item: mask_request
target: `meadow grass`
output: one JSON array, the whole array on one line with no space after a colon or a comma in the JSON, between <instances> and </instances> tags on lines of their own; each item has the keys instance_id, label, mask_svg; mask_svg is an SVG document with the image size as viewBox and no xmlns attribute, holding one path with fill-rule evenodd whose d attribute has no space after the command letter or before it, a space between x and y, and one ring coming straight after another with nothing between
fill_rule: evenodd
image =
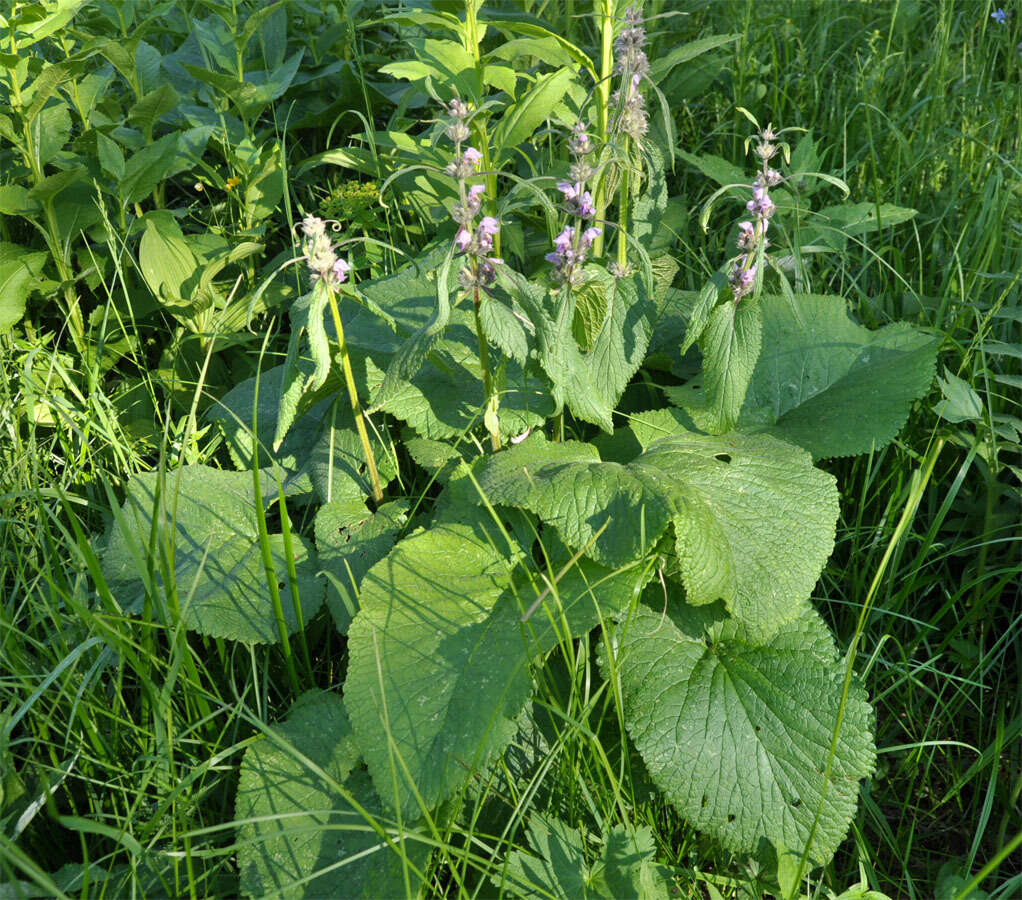
<instances>
[{"instance_id":1,"label":"meadow grass","mask_svg":"<svg viewBox=\"0 0 1022 900\"><path fill-rule=\"evenodd\" d=\"M843 496L836 548L814 595L844 649L855 642L857 666L877 711L878 772L866 786L850 836L830 867L806 886L813 897L864 879L893 898L931 898L953 874L1000 899L1022 893L1018 846L1022 825L1022 538L1018 456L1003 426L1018 419L1022 310L1022 35L1017 10L1004 26L989 18L994 6L979 2L719 2L678 5L650 0L647 13L684 11L687 36L739 32L721 79L677 100L678 146L742 163L748 124L735 106L745 106L778 124L811 130L829 171L847 182L855 199L916 209L910 224L869 234L815 268L809 290L846 296L859 320L872 326L908 317L941 335L944 366L974 387L983 402L983 420L950 425L921 402L895 444L865 457L830 462ZM231 896L237 892L233 798L240 755L291 704L296 685L335 688L343 681L345 645L321 614L307 629L308 661L292 669L277 647L251 647L187 634L171 607L124 611L102 580L94 535L102 532L131 473L177 462L216 460L223 452L216 433L153 401L148 441L130 431L106 384L58 333L1 339L0 542L0 896ZM437 896L484 897L491 888L476 876L489 849L511 838L537 798L557 797L563 820L612 817L622 803L655 834L659 859L674 867L681 896L761 897L762 877L692 830L649 785L639 758L621 758L620 698L592 686L596 641L568 642L545 672L535 707L544 711L537 774L521 793L513 780L469 786L463 814L438 827L432 884ZM680 287L697 290L719 256L719 235L699 229L695 213L715 187L679 162L670 189L687 197L692 214L682 236ZM599 40L582 2L532 3L528 7L586 46ZM371 30L349 36L342 51L363 71L378 64ZM389 211L377 234L396 246L422 235L417 224ZM313 208L325 188L290 174L289 191ZM290 147L295 158L341 143L351 118L320 146ZM143 376L139 396L158 398L159 387ZM122 291L116 270L102 292ZM408 496L425 496L426 483L410 486ZM204 383L183 386L197 401ZM365 117L377 115L367 94Z\"/></svg>"}]
</instances>

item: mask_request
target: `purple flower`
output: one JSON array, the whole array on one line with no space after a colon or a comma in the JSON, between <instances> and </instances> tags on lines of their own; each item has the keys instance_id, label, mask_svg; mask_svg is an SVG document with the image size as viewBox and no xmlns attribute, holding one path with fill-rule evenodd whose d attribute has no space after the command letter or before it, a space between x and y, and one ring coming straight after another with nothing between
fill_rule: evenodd
<instances>
[{"instance_id":1,"label":"purple flower","mask_svg":"<svg viewBox=\"0 0 1022 900\"><path fill-rule=\"evenodd\" d=\"M1006 24L1007 15L1003 8L998 8L995 12L991 13L991 18L1000 24Z\"/></svg>"},{"instance_id":2,"label":"purple flower","mask_svg":"<svg viewBox=\"0 0 1022 900\"><path fill-rule=\"evenodd\" d=\"M601 229L596 227L590 227L585 230L582 235L582 239L585 249L589 249L597 236L601 233Z\"/></svg>"},{"instance_id":3,"label":"purple flower","mask_svg":"<svg viewBox=\"0 0 1022 900\"><path fill-rule=\"evenodd\" d=\"M484 252L489 251L493 246L493 237L499 232L499 224L495 218L487 216L481 219L476 230L476 238L480 250Z\"/></svg>"},{"instance_id":4,"label":"purple flower","mask_svg":"<svg viewBox=\"0 0 1022 900\"><path fill-rule=\"evenodd\" d=\"M751 291L755 281L758 266L754 263L745 268L748 259L746 254L742 254L735 263L729 278L729 282L736 302Z\"/></svg>"},{"instance_id":5,"label":"purple flower","mask_svg":"<svg viewBox=\"0 0 1022 900\"><path fill-rule=\"evenodd\" d=\"M747 221L739 223L740 232L737 243L738 249L747 250L751 249L755 241L755 229L752 222Z\"/></svg>"},{"instance_id":6,"label":"purple flower","mask_svg":"<svg viewBox=\"0 0 1022 900\"><path fill-rule=\"evenodd\" d=\"M584 190L582 183L572 183L563 181L557 183L557 188L564 196L565 206L569 213L580 218L590 218L596 213L591 193Z\"/></svg>"},{"instance_id":7,"label":"purple flower","mask_svg":"<svg viewBox=\"0 0 1022 900\"><path fill-rule=\"evenodd\" d=\"M556 184L557 189L563 194L565 202L570 202L577 199L582 189L581 184L574 184L565 181L561 181Z\"/></svg>"},{"instance_id":8,"label":"purple flower","mask_svg":"<svg viewBox=\"0 0 1022 900\"><path fill-rule=\"evenodd\" d=\"M775 209L775 205L768 195L767 188L758 182L753 185L753 199L747 203L747 208L749 212L754 214L760 218L768 218L773 215Z\"/></svg>"},{"instance_id":9,"label":"purple flower","mask_svg":"<svg viewBox=\"0 0 1022 900\"><path fill-rule=\"evenodd\" d=\"M347 274L351 268L350 264L343 258L338 258L333 266L333 273L334 277L339 284L345 282Z\"/></svg>"},{"instance_id":10,"label":"purple flower","mask_svg":"<svg viewBox=\"0 0 1022 900\"><path fill-rule=\"evenodd\" d=\"M455 239L455 243L459 250L463 252L467 250L471 242L471 234L463 225L456 234Z\"/></svg>"},{"instance_id":11,"label":"purple flower","mask_svg":"<svg viewBox=\"0 0 1022 900\"><path fill-rule=\"evenodd\" d=\"M465 151L462 158L465 163L475 168L477 168L482 159L482 154L473 147L469 146Z\"/></svg>"},{"instance_id":12,"label":"purple flower","mask_svg":"<svg viewBox=\"0 0 1022 900\"><path fill-rule=\"evenodd\" d=\"M468 193L470 198L475 199L479 197L485 190L485 185L480 184L469 186Z\"/></svg>"},{"instance_id":13,"label":"purple flower","mask_svg":"<svg viewBox=\"0 0 1022 900\"><path fill-rule=\"evenodd\" d=\"M572 136L569 140L568 145L569 150L573 156L580 157L587 155L593 149L591 141L586 129L585 123L581 121L577 121L573 127L572 132Z\"/></svg>"},{"instance_id":14,"label":"purple flower","mask_svg":"<svg viewBox=\"0 0 1022 900\"><path fill-rule=\"evenodd\" d=\"M575 229L570 226L566 226L556 237L554 243L557 252L563 255L568 252L574 239Z\"/></svg>"}]
</instances>

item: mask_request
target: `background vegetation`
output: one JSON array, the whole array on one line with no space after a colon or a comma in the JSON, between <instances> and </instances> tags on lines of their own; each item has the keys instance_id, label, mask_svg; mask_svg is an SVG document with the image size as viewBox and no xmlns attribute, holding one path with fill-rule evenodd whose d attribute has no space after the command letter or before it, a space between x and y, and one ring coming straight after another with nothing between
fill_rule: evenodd
<instances>
[{"instance_id":1,"label":"background vegetation","mask_svg":"<svg viewBox=\"0 0 1022 900\"><path fill-rule=\"evenodd\" d=\"M104 532L130 475L176 460L229 465L221 433L205 415L215 400L288 346L286 310L298 291L294 279L270 276L297 251L292 226L307 212L341 220L347 230L411 251L435 236L423 184L408 176L380 205L379 185L417 149L399 139L435 114L429 98L379 71L406 56L411 30L379 18L399 4L142 0L66 6L65 18L40 4L18 4L19 25L0 33L0 63L8 74L0 101L0 571L0 897L46 894L227 896L238 892L233 799L241 753L294 699L280 650L201 638L117 611L98 586L93 536ZM1020 464L1022 365L1022 14L977 2L649 2L652 61L682 43L715 33L741 35L664 80L681 152L670 174L670 194L686 197L675 286L696 291L720 262L724 218L700 229L697 211L718 185L693 161L708 154L745 165L746 107L764 121L808 129L824 170L842 178L878 215L838 247L822 246L808 290L845 296L858 320L870 327L909 318L942 336L940 379L895 443L872 455L829 463L843 493L837 546L814 596L843 648L851 638L876 575L882 574L858 644L858 667L877 712L878 772L865 786L852 832L820 883L837 891L861 879L893 897L1015 896L1022 888L1018 853L1022 783ZM671 867L681 895L759 896L761 875L693 831L652 792L632 811L655 835L657 859ZM594 735L581 726L568 732L544 779L574 806L609 807L613 788L592 770ZM532 13L597 57L598 35L588 2L488 3L486 10ZM337 686L345 666L344 642L322 614L307 631L316 686ZM398 254L369 242L351 253L360 279L392 270ZM176 280L147 262L169 246L182 262ZM432 875L438 895L463 890L442 867ZM937 461L920 497L915 473L932 450ZM885 204L918 211L905 223L885 223ZM553 682L544 699L572 710ZM391 146L367 141L368 130L392 134Z\"/></svg>"}]
</instances>

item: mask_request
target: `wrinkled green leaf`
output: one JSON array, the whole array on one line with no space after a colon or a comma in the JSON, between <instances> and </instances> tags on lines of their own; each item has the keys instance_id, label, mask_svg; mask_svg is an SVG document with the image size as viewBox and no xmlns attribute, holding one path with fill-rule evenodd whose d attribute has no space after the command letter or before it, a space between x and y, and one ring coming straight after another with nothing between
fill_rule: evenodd
<instances>
[{"instance_id":1,"label":"wrinkled green leaf","mask_svg":"<svg viewBox=\"0 0 1022 900\"><path fill-rule=\"evenodd\" d=\"M696 604L723 598L734 615L765 633L799 613L833 547L838 501L834 478L812 467L808 454L767 436L727 435L716 437L688 433L660 439L629 464L600 462L592 446L571 442L547 445L538 434L478 465L477 482L491 503L527 509L557 528L565 543L606 565L617 566L648 554L673 524L676 550L688 598Z\"/></svg>"},{"instance_id":2,"label":"wrinkled green leaf","mask_svg":"<svg viewBox=\"0 0 1022 900\"><path fill-rule=\"evenodd\" d=\"M726 301L711 312L706 328L700 339L700 346L703 356L703 399L706 414L699 421L711 433L719 434L732 430L737 422L760 350L762 337L762 323L759 305L754 302L731 303Z\"/></svg>"},{"instance_id":3,"label":"wrinkled green leaf","mask_svg":"<svg viewBox=\"0 0 1022 900\"><path fill-rule=\"evenodd\" d=\"M533 813L529 822L529 842L535 853L514 850L508 857L506 878L494 880L498 887L520 898L571 900L582 898L613 900L667 900L670 896L669 877L665 868L655 863L655 847L651 830L647 827L631 828L621 825L616 826L604 838L600 855L593 861L581 833L553 817Z\"/></svg>"},{"instance_id":4,"label":"wrinkled green leaf","mask_svg":"<svg viewBox=\"0 0 1022 900\"><path fill-rule=\"evenodd\" d=\"M696 609L672 601L664 612L643 605L621 628L616 667L623 693L626 725L655 782L692 825L716 837L727 848L739 854L765 854L768 842L797 850L804 848L819 809L820 813L809 857L816 864L827 863L845 836L857 804L859 782L872 772L875 756L872 738L872 712L861 687L853 682L825 795L824 774L842 695L844 668L827 629L816 612L807 607L765 642L713 608Z\"/></svg>"},{"instance_id":5,"label":"wrinkled green leaf","mask_svg":"<svg viewBox=\"0 0 1022 900\"><path fill-rule=\"evenodd\" d=\"M552 382L556 411L567 405L576 416L609 432L613 430L612 414L626 385L641 363L649 343L654 308L640 277L614 278L600 267L590 266L587 289L604 293L607 311L590 351L584 354L573 337L576 299L572 293L558 292L551 301L545 288L530 283L516 273L502 273L502 285L523 307L536 328L536 342L540 364Z\"/></svg>"},{"instance_id":6,"label":"wrinkled green leaf","mask_svg":"<svg viewBox=\"0 0 1022 900\"><path fill-rule=\"evenodd\" d=\"M633 596L641 577L634 569L616 573L585 562L571 568L525 624L520 617L537 596L521 573L513 578L512 567L522 556L490 533L479 534L471 525L441 523L403 540L362 579L361 607L349 630L349 664L345 692L346 708L378 791L387 804L400 807L408 818L415 819L422 813L411 785L430 809L457 792L473 772L504 747L516 732L516 721L531 693L530 659L555 647L564 622L570 634L585 633L599 621L598 606L604 616L624 607Z\"/></svg>"}]
</instances>

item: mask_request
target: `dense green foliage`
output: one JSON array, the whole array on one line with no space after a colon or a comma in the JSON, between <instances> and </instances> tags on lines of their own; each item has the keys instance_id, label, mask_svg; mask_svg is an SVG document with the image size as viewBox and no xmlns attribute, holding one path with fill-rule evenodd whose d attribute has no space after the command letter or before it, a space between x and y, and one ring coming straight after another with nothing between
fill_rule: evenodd
<instances>
[{"instance_id":1,"label":"dense green foliage","mask_svg":"<svg viewBox=\"0 0 1022 900\"><path fill-rule=\"evenodd\" d=\"M1020 888L1020 493L1021 37L1016 15L956 2L644 4L648 73L624 2L269 2L14 3L0 30L0 353L3 357L0 548L0 896L671 897L1010 897Z\"/></svg>"}]
</instances>

